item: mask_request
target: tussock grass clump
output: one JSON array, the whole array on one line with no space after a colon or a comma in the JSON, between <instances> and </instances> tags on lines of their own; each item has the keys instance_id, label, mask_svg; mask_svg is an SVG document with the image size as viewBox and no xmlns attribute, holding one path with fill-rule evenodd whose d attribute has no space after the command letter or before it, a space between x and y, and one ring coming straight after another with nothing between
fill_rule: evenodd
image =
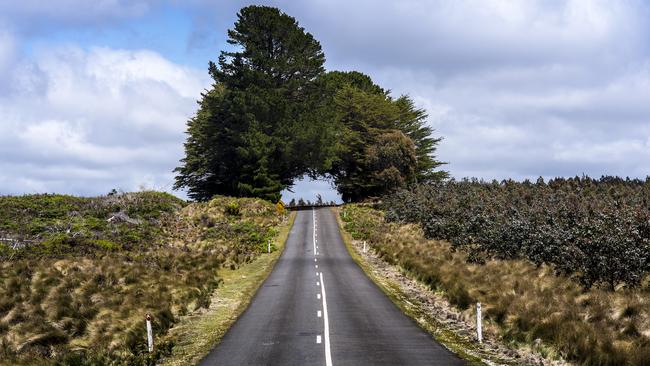
<instances>
[{"instance_id":1,"label":"tussock grass clump","mask_svg":"<svg viewBox=\"0 0 650 366\"><path fill-rule=\"evenodd\" d=\"M383 212L358 205L347 205L341 216L347 230L356 240L365 240L387 262L398 265L434 290L441 293L462 312L462 318L471 323L475 315L474 304L479 301L483 304L486 332L514 344L526 344L549 356L556 354L582 365L648 365L650 361L650 289L647 285L636 288L622 288L614 292L598 288L586 289L570 278L557 275L553 267L524 260L504 260L490 259L482 263L470 262L468 252L443 241L426 239L421 228L415 224L385 223Z\"/></svg>"},{"instance_id":2,"label":"tussock grass clump","mask_svg":"<svg viewBox=\"0 0 650 366\"><path fill-rule=\"evenodd\" d=\"M0 237L9 239L0 252L0 360L10 363L79 365L102 364L150 365L172 350L173 338L165 336L181 315L209 307L213 292L220 285L219 270L224 267L235 268L252 260L262 252L262 244L276 235L282 219L273 204L257 200L218 197L209 202L188 204L170 195L156 192L139 192L90 198L50 195L0 197ZM144 316L152 314L155 339L159 340L152 355L147 352Z\"/></svg>"}]
</instances>

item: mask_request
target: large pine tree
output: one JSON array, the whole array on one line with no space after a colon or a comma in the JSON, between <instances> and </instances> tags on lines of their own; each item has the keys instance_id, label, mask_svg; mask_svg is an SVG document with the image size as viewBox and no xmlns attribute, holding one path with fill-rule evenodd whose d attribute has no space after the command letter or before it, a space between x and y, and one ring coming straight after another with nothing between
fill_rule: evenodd
<instances>
[{"instance_id":1,"label":"large pine tree","mask_svg":"<svg viewBox=\"0 0 650 366\"><path fill-rule=\"evenodd\" d=\"M247 6L238 13L238 20L228 34L233 50L221 52L217 63L210 62L209 71L214 81L212 88L203 94L197 113L188 123L185 157L177 169L175 189L186 188L190 197L197 200L206 200L217 194L224 195L258 197L274 201L279 199L281 190L292 186L295 179L307 174L312 177L329 176L346 202L379 196L412 183L444 178L446 173L434 171L440 164L433 154L439 139L433 138L431 129L426 126L426 111L417 108L408 96L392 99L389 92L375 84L370 77L359 72L324 72L324 56L319 43L291 17L274 8L262 6Z\"/></svg>"},{"instance_id":2,"label":"large pine tree","mask_svg":"<svg viewBox=\"0 0 650 366\"><path fill-rule=\"evenodd\" d=\"M281 190L292 185L295 179L324 159L319 152L327 142L320 129L314 111L318 101L318 89L314 81L323 71L324 56L319 43L292 18L275 8L263 6L248 6L240 10L234 28L228 31L228 41L236 50L231 52L222 52L217 63L210 62L209 71L214 80L213 89L203 95L198 113L188 123L188 138L185 144L186 155L177 169L176 189L187 188L189 196L198 200L208 199L216 194L259 197L271 200L279 200Z\"/></svg>"}]
</instances>

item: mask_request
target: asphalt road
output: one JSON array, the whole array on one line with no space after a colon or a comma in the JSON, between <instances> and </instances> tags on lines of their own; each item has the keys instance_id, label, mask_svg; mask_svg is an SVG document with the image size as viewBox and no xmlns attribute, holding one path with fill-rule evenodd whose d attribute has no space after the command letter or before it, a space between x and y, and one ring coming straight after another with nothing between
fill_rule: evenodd
<instances>
[{"instance_id":1,"label":"asphalt road","mask_svg":"<svg viewBox=\"0 0 650 366\"><path fill-rule=\"evenodd\" d=\"M299 211L282 255L270 275L259 290L248 308L226 334L219 345L202 361L200 365L371 365L465 365L463 361L436 342L429 334L419 328L415 322L403 314L364 273L351 258L341 238L334 213L328 208Z\"/></svg>"}]
</instances>

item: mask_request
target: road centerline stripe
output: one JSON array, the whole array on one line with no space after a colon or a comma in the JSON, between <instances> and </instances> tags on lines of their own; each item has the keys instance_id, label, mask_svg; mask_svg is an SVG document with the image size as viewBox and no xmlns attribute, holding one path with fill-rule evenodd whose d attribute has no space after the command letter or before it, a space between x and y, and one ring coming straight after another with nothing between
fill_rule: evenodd
<instances>
[{"instance_id":1,"label":"road centerline stripe","mask_svg":"<svg viewBox=\"0 0 650 366\"><path fill-rule=\"evenodd\" d=\"M326 299L325 284L324 286L322 271L320 274L321 289L323 308L324 330L325 356L326 366L332 366L332 362L330 345L329 324L328 313Z\"/></svg>"},{"instance_id":2,"label":"road centerline stripe","mask_svg":"<svg viewBox=\"0 0 650 366\"><path fill-rule=\"evenodd\" d=\"M317 254L316 251L316 219L315 210L316 209L312 208L312 214L313 228L312 232L313 236L313 249L315 254Z\"/></svg>"}]
</instances>

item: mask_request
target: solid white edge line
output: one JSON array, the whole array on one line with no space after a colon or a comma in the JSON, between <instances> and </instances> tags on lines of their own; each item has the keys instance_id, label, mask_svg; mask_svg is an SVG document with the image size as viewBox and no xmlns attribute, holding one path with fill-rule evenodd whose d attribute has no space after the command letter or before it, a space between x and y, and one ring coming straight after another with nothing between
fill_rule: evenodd
<instances>
[{"instance_id":1,"label":"solid white edge line","mask_svg":"<svg viewBox=\"0 0 650 366\"><path fill-rule=\"evenodd\" d=\"M323 285L322 284L321 288L323 307L324 330L325 346L325 354L326 366L332 366L332 362L330 345L329 326L328 312L327 308L325 286L323 280L322 271L320 274L320 281Z\"/></svg>"}]
</instances>

